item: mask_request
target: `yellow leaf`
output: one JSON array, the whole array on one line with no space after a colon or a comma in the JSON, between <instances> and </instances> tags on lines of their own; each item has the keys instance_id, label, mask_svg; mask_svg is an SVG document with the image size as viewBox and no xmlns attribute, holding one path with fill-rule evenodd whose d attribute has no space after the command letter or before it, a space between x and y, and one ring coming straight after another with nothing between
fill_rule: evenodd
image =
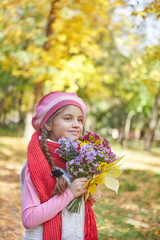
<instances>
[{"instance_id":1,"label":"yellow leaf","mask_svg":"<svg viewBox=\"0 0 160 240\"><path fill-rule=\"evenodd\" d=\"M147 18L146 17L146 13L142 11L140 12L139 12L143 19Z\"/></svg>"},{"instance_id":2,"label":"yellow leaf","mask_svg":"<svg viewBox=\"0 0 160 240\"><path fill-rule=\"evenodd\" d=\"M90 187L90 192L91 194L95 194L96 192L96 185L94 184L93 183Z\"/></svg>"},{"instance_id":3,"label":"yellow leaf","mask_svg":"<svg viewBox=\"0 0 160 240\"><path fill-rule=\"evenodd\" d=\"M113 5L116 6L114 7L121 6L125 5L125 2L121 1L116 1L114 3L113 1Z\"/></svg>"},{"instance_id":4,"label":"yellow leaf","mask_svg":"<svg viewBox=\"0 0 160 240\"><path fill-rule=\"evenodd\" d=\"M150 226L146 223L144 223L140 221L134 219L128 218L126 222L128 224L132 225L136 228L142 228L140 227L147 228Z\"/></svg>"},{"instance_id":5,"label":"yellow leaf","mask_svg":"<svg viewBox=\"0 0 160 240\"><path fill-rule=\"evenodd\" d=\"M146 17L146 13L143 11L139 11L135 12L135 10L132 14L132 15L136 15L136 16L140 14L143 19L147 18Z\"/></svg>"},{"instance_id":6,"label":"yellow leaf","mask_svg":"<svg viewBox=\"0 0 160 240\"><path fill-rule=\"evenodd\" d=\"M122 172L123 171L119 169L121 165L116 165L123 157L123 156L121 157L115 161L111 163L107 164L102 163L100 164L104 166L103 167L102 169L106 168L99 174L94 174L93 177L88 180L84 187L85 188L87 188L87 192L85 195L85 196L86 201L88 197L90 192L94 194L95 192L96 194L96 185L104 184L110 189L118 193L119 183L117 179L114 179L120 176Z\"/></svg>"},{"instance_id":7,"label":"yellow leaf","mask_svg":"<svg viewBox=\"0 0 160 240\"><path fill-rule=\"evenodd\" d=\"M87 200L89 196L89 192L88 190L85 194L85 200Z\"/></svg>"},{"instance_id":8,"label":"yellow leaf","mask_svg":"<svg viewBox=\"0 0 160 240\"><path fill-rule=\"evenodd\" d=\"M114 177L106 176L105 179L105 186L110 189L114 191L118 194L119 185L119 181L118 180L113 178Z\"/></svg>"},{"instance_id":9,"label":"yellow leaf","mask_svg":"<svg viewBox=\"0 0 160 240\"><path fill-rule=\"evenodd\" d=\"M108 173L108 175L112 177L117 178L124 172L118 168L113 168L115 169L111 169Z\"/></svg>"},{"instance_id":10,"label":"yellow leaf","mask_svg":"<svg viewBox=\"0 0 160 240\"><path fill-rule=\"evenodd\" d=\"M103 168L102 166L102 168L106 170L110 169L115 165L122 159L124 155L123 156L119 158L115 161L108 164L106 164L102 163ZM118 165L117 164L117 166L118 166Z\"/></svg>"},{"instance_id":11,"label":"yellow leaf","mask_svg":"<svg viewBox=\"0 0 160 240\"><path fill-rule=\"evenodd\" d=\"M104 183L104 177L100 178L95 180L97 181L95 181L97 185L105 184Z\"/></svg>"},{"instance_id":12,"label":"yellow leaf","mask_svg":"<svg viewBox=\"0 0 160 240\"><path fill-rule=\"evenodd\" d=\"M100 170L105 169L108 164L104 162L103 161L97 169L98 170L102 171Z\"/></svg>"}]
</instances>

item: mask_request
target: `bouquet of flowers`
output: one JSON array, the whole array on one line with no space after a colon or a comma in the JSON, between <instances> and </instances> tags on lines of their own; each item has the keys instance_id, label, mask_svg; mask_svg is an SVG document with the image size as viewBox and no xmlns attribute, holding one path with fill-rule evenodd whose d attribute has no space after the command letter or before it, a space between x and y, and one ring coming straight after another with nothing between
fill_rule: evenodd
<instances>
[{"instance_id":1,"label":"bouquet of flowers","mask_svg":"<svg viewBox=\"0 0 160 240\"><path fill-rule=\"evenodd\" d=\"M118 158L112 151L108 141L105 139L102 141L100 137L96 134L94 134L87 132L84 136L79 139L75 141L62 138L58 140L59 145L59 149L56 149L56 152L60 154L61 157L67 160L66 165L66 169L71 178L72 182L75 178L86 177L88 180L85 186L87 189L85 196L85 200L87 200L89 196L89 193L94 194L96 193L96 185L105 184L109 188L117 193L118 193L119 183L117 179L121 175L122 171L120 168L121 164L118 164L122 157ZM80 208L80 204L83 196L79 196L81 197L76 198L69 204L68 209L72 212L78 212Z\"/></svg>"}]
</instances>

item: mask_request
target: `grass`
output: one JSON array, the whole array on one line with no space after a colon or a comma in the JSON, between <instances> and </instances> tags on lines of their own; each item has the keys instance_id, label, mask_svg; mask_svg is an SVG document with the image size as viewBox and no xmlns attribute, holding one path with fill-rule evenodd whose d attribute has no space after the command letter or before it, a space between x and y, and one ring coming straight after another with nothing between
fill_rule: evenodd
<instances>
[{"instance_id":1,"label":"grass","mask_svg":"<svg viewBox=\"0 0 160 240\"><path fill-rule=\"evenodd\" d=\"M146 170L135 170L139 165L135 166L135 169L126 169L119 179L120 185L119 193L118 195L101 185L102 198L94 205L94 210L96 217L99 235L99 240L147 240L156 240L160 239L160 231L159 233L160 225L160 193L159 189L160 183L160 174L152 171L151 164L153 161L156 167L160 168L158 164L159 158L159 152L157 152L158 156L150 154L148 155L143 151L139 149L131 149L126 160L136 164L143 162ZM1 193L0 202L0 240L4 239L11 240L22 239L24 230L21 223L20 214L20 204L21 198L19 180L19 174L22 166L26 158L27 143L20 137L11 137L0 137L0 169L1 167L0 180ZM122 151L119 146L118 146L115 152L117 151ZM133 162L135 158L137 161Z\"/></svg>"},{"instance_id":2,"label":"grass","mask_svg":"<svg viewBox=\"0 0 160 240\"><path fill-rule=\"evenodd\" d=\"M117 240L128 240L126 239L135 240L143 239L158 240L160 236L159 228L160 230L160 221L159 217L160 213L160 202L159 195L160 197L159 187L160 175L148 171L130 170L126 170L121 176L119 180L120 184L120 188L119 193L117 196L115 194L104 187L100 187L103 193L102 198L94 208L97 220L99 232L99 240L107 240L112 239Z\"/></svg>"}]
</instances>

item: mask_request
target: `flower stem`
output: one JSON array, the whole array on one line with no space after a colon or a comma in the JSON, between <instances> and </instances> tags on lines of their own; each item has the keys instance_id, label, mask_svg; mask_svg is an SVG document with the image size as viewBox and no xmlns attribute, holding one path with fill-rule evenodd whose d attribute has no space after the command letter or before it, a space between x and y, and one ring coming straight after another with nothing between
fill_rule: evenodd
<instances>
[{"instance_id":1,"label":"flower stem","mask_svg":"<svg viewBox=\"0 0 160 240\"><path fill-rule=\"evenodd\" d=\"M68 210L73 213L80 213L80 209L82 202L82 195L72 200L70 204L68 206Z\"/></svg>"}]
</instances>

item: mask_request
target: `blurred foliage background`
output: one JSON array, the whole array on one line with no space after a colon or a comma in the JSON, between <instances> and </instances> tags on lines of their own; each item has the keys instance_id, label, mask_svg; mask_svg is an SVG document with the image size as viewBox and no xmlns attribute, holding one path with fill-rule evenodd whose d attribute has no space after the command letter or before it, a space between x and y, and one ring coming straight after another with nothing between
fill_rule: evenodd
<instances>
[{"instance_id":1,"label":"blurred foliage background","mask_svg":"<svg viewBox=\"0 0 160 240\"><path fill-rule=\"evenodd\" d=\"M160 31L158 27L160 14L160 1L136 1L94 0L90 1L78 0L45 0L41 1L35 0L2 0L0 4L0 108L1 112L0 119L1 134L5 130L14 132L16 134L22 134L25 130L25 137L30 138L30 120L38 101L42 96L50 91L73 91L85 100L88 108L88 120L86 124L86 129L99 133L102 137L106 135L126 146L129 141L141 141L147 151L151 149L153 143L158 144L160 137L159 105L160 91L160 60L159 55Z\"/></svg>"},{"instance_id":2,"label":"blurred foliage background","mask_svg":"<svg viewBox=\"0 0 160 240\"><path fill-rule=\"evenodd\" d=\"M120 191L118 196L102 188L102 199L93 207L96 214L100 240L143 239L155 240L160 239L159 202L160 165L159 161L160 153L160 0L40 0L0 0L0 159L0 185L1 189L0 204L0 239L6 239L13 240L22 238L24 232L20 217L20 198L19 174L26 157L27 143L25 139L29 140L33 130L31 126L31 119L38 101L45 94L51 91L70 91L75 92L84 99L88 110L87 120L85 124L85 130L89 130L109 139L115 152L121 154L126 154L125 160L130 169L125 171L120 178Z\"/></svg>"}]
</instances>

